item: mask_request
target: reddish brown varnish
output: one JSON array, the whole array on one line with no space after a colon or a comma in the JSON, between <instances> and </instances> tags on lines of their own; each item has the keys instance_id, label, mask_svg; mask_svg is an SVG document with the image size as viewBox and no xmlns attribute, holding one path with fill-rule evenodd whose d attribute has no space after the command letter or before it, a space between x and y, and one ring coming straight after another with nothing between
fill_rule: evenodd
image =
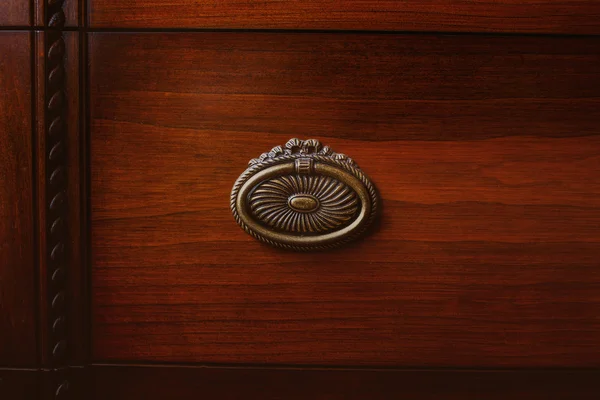
<instances>
[{"instance_id":1,"label":"reddish brown varnish","mask_svg":"<svg viewBox=\"0 0 600 400\"><path fill-rule=\"evenodd\" d=\"M0 271L0 366L27 366L35 363L36 355L36 333L34 287L35 277L33 249L34 225L33 221L31 104L30 35L26 32L0 32L0 53L2 57L0 63Z\"/></svg>"},{"instance_id":2,"label":"reddish brown varnish","mask_svg":"<svg viewBox=\"0 0 600 400\"><path fill-rule=\"evenodd\" d=\"M600 73L600 2L594 0L488 1L345 0L302 1L4 0L0 12L0 400L233 399L412 399L591 399L600 399ZM335 251L299 255L259 244L236 225L229 211L229 190L250 159L293 137L314 138L354 158L380 189L384 207L379 222L363 240ZM64 152L52 161L47 153L59 141ZM48 211L57 195L59 208Z\"/></svg>"},{"instance_id":3,"label":"reddish brown varnish","mask_svg":"<svg viewBox=\"0 0 600 400\"><path fill-rule=\"evenodd\" d=\"M139 28L162 28L307 29L332 30L361 30L463 32L522 32L580 34L600 34L600 3L594 0L543 0L533 3L520 0L505 0L501 1L479 0L470 1L458 0L433 1L411 0L315 0L311 1L287 0L282 1L262 0L222 0L218 1L176 0L161 3L153 0L122 1L118 0L90 0L88 19L91 27L114 28L118 27Z\"/></svg>"},{"instance_id":4,"label":"reddish brown varnish","mask_svg":"<svg viewBox=\"0 0 600 400\"><path fill-rule=\"evenodd\" d=\"M3 0L0 9L0 27L5 26L15 26L13 27L21 26L21 27L30 25L30 4L33 0ZM2 52L3 57L7 55Z\"/></svg>"},{"instance_id":5,"label":"reddish brown varnish","mask_svg":"<svg viewBox=\"0 0 600 400\"><path fill-rule=\"evenodd\" d=\"M93 34L90 45L91 179L93 360L100 361L133 360L137 361L473 367L595 367L600 361L600 183L599 40L595 38L491 37L255 33ZM314 138L354 158L378 187L384 203L380 223L368 237L353 246L325 253L298 254L273 249L255 241L236 225L229 211L229 190L249 159L293 137Z\"/></svg>"}]
</instances>

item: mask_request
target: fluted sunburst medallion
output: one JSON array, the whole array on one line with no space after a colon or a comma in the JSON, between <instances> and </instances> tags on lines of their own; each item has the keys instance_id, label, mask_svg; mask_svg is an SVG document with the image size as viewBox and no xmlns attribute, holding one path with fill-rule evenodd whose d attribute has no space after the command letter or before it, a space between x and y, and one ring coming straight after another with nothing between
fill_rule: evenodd
<instances>
[{"instance_id":1,"label":"fluted sunburst medallion","mask_svg":"<svg viewBox=\"0 0 600 400\"><path fill-rule=\"evenodd\" d=\"M303 234L328 232L348 223L357 213L359 206L359 201L355 192L345 184L331 177L325 176L305 176L287 175L268 180L258 185L249 198L252 212L259 221L278 230Z\"/></svg>"},{"instance_id":2,"label":"fluted sunburst medallion","mask_svg":"<svg viewBox=\"0 0 600 400\"><path fill-rule=\"evenodd\" d=\"M313 139L305 140L291 139L283 146L276 146L271 151L251 160L248 169L242 173L234 185L231 195L231 209L238 224L254 238L274 246L300 251L329 249L359 237L374 220L378 209L378 195L371 181L353 161L343 154L334 152L328 147Z\"/></svg>"}]
</instances>

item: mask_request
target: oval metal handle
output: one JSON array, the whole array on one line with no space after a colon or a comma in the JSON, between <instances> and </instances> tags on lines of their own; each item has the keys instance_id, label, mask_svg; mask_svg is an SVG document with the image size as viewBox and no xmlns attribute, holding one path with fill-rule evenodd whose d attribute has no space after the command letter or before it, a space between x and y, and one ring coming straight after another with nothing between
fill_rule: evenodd
<instances>
[{"instance_id":1,"label":"oval metal handle","mask_svg":"<svg viewBox=\"0 0 600 400\"><path fill-rule=\"evenodd\" d=\"M272 150L249 162L249 166L236 181L231 192L231 210L238 224L248 233L258 240L274 246L297 251L321 250L335 247L359 237L376 218L379 200L376 189L370 180L352 160L343 154L334 152L327 146L322 146L318 140L312 139L304 141L293 138L283 146L276 146Z\"/></svg>"}]
</instances>

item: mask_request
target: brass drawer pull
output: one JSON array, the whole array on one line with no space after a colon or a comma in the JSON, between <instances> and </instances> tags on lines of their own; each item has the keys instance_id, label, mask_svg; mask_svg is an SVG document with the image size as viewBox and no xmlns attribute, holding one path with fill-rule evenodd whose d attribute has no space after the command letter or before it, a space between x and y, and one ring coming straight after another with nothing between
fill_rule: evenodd
<instances>
[{"instance_id":1,"label":"brass drawer pull","mask_svg":"<svg viewBox=\"0 0 600 400\"><path fill-rule=\"evenodd\" d=\"M328 249L357 238L374 221L379 203L377 192L370 180L352 160L343 154L333 152L328 146L322 146L320 142L314 139L305 140L291 139L283 146L274 147L270 152L250 161L248 169L242 173L233 186L231 197L231 209L238 224L248 233L257 239L274 246L300 251Z\"/></svg>"}]
</instances>

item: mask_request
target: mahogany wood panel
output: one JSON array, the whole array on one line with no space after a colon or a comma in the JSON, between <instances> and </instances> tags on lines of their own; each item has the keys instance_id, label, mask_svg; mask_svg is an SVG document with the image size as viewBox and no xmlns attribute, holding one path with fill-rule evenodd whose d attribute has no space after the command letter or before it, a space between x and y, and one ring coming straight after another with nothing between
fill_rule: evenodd
<instances>
[{"instance_id":1,"label":"mahogany wood panel","mask_svg":"<svg viewBox=\"0 0 600 400\"><path fill-rule=\"evenodd\" d=\"M206 399L234 400L243 399L278 400L337 400L361 400L365 399L382 400L405 398L416 400L458 399L521 400L597 399L600 394L600 373L593 371L457 371L450 370L414 371L374 370L299 369L231 368L207 368L140 366L92 366L90 390L94 400L127 400L132 398L188 400L197 399L200 393Z\"/></svg>"},{"instance_id":2,"label":"mahogany wood panel","mask_svg":"<svg viewBox=\"0 0 600 400\"><path fill-rule=\"evenodd\" d=\"M0 365L11 366L22 366L34 364L36 359L34 289L35 279L33 249L33 224L31 102L31 77L30 34L26 32L14 32L6 31L0 33L0 109L0 184Z\"/></svg>"},{"instance_id":3,"label":"mahogany wood panel","mask_svg":"<svg viewBox=\"0 0 600 400\"><path fill-rule=\"evenodd\" d=\"M600 366L600 181L600 99L600 38L495 37L247 33L92 33L90 40L91 172L93 359L98 360L141 360L185 362L492 367ZM366 239L342 250L298 255L261 245L237 227L228 207L230 188L250 159L293 136L314 137L355 159L379 188L384 207L379 226Z\"/></svg>"},{"instance_id":4,"label":"mahogany wood panel","mask_svg":"<svg viewBox=\"0 0 600 400\"><path fill-rule=\"evenodd\" d=\"M30 25L30 0L3 0L0 6L0 26L26 26Z\"/></svg>"},{"instance_id":5,"label":"mahogany wood panel","mask_svg":"<svg viewBox=\"0 0 600 400\"><path fill-rule=\"evenodd\" d=\"M106 28L249 28L367 30L470 32L518 32L592 34L600 33L600 4L595 0L543 0L533 3L520 0L504 0L500 1L480 0L471 1L459 0L344 0L286 0L282 1L258 0L171 0L167 2L158 0L89 0L89 20L91 26Z\"/></svg>"},{"instance_id":6,"label":"mahogany wood panel","mask_svg":"<svg viewBox=\"0 0 600 400\"><path fill-rule=\"evenodd\" d=\"M0 369L0 399L15 400L34 400L38 398L39 372L35 370L15 369Z\"/></svg>"}]
</instances>

